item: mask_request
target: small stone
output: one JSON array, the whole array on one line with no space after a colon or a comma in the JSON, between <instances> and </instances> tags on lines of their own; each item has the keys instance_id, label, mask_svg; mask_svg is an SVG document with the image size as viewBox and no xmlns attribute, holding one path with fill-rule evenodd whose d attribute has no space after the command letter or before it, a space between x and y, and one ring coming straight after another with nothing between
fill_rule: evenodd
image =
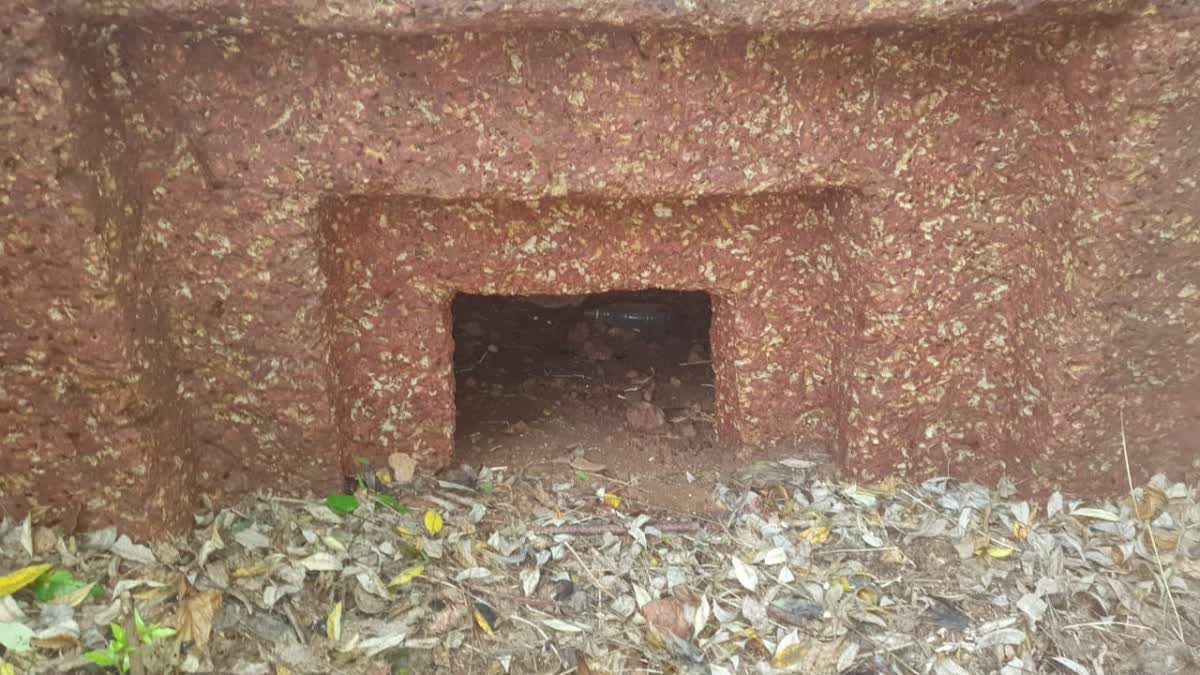
<instances>
[{"instance_id":1,"label":"small stone","mask_svg":"<svg viewBox=\"0 0 1200 675\"><path fill-rule=\"evenodd\" d=\"M662 428L666 421L664 411L653 403L641 401L631 405L626 412L626 421L630 429L634 431L652 431Z\"/></svg>"},{"instance_id":2,"label":"small stone","mask_svg":"<svg viewBox=\"0 0 1200 675\"><path fill-rule=\"evenodd\" d=\"M686 421L675 425L675 429L680 436L684 438L695 438L697 435L697 431L693 423Z\"/></svg>"},{"instance_id":3,"label":"small stone","mask_svg":"<svg viewBox=\"0 0 1200 675\"><path fill-rule=\"evenodd\" d=\"M673 634L681 638L686 638L690 632L683 603L673 597L664 597L650 602L642 608L642 613L648 624L662 632Z\"/></svg>"}]
</instances>

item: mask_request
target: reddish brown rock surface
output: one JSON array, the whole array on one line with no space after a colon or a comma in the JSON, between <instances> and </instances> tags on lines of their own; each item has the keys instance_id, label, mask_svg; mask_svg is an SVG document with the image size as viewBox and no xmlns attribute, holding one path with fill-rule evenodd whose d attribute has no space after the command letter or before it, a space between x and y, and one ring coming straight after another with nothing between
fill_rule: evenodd
<instances>
[{"instance_id":1,"label":"reddish brown rock surface","mask_svg":"<svg viewBox=\"0 0 1200 675\"><path fill-rule=\"evenodd\" d=\"M220 501L257 488L299 493L334 489L359 455L383 467L390 452L414 453L429 468L450 460L455 422L450 305L455 293L578 294L652 288L706 290L713 298L712 341L718 432L731 445L819 444L861 476L949 474L989 481L1006 474L1026 489L1114 490L1123 483L1118 418L1122 409L1136 472L1200 476L1200 16L1188 3L1037 1L721 3L535 2L521 4L194 0L6 2L0 14L0 508L83 526L112 522L145 532L182 528L202 494Z\"/></svg>"}]
</instances>

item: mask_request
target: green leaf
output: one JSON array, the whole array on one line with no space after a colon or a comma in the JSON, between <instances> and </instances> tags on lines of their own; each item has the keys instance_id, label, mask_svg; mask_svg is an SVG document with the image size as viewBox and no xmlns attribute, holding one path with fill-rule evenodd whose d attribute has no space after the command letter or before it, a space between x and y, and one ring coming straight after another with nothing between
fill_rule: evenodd
<instances>
[{"instance_id":1,"label":"green leaf","mask_svg":"<svg viewBox=\"0 0 1200 675\"><path fill-rule=\"evenodd\" d=\"M36 580L30 587L36 600L42 603L47 603L56 598L69 594L88 584L76 580L68 569L57 568L45 573Z\"/></svg>"},{"instance_id":2,"label":"green leaf","mask_svg":"<svg viewBox=\"0 0 1200 675\"><path fill-rule=\"evenodd\" d=\"M365 457L359 456L354 458L355 463L361 466L365 466L369 464L369 459Z\"/></svg>"},{"instance_id":3,"label":"green leaf","mask_svg":"<svg viewBox=\"0 0 1200 675\"><path fill-rule=\"evenodd\" d=\"M118 624L112 623L110 626L113 637L113 641L118 648L124 649L128 645L126 630Z\"/></svg>"},{"instance_id":4,"label":"green leaf","mask_svg":"<svg viewBox=\"0 0 1200 675\"><path fill-rule=\"evenodd\" d=\"M31 641L34 635L33 631L22 623L0 623L0 645L12 652L25 652L31 650Z\"/></svg>"},{"instance_id":5,"label":"green leaf","mask_svg":"<svg viewBox=\"0 0 1200 675\"><path fill-rule=\"evenodd\" d=\"M102 651L98 650L85 652L80 656L84 659L101 667L112 667L117 665L118 657L110 648Z\"/></svg>"},{"instance_id":6,"label":"green leaf","mask_svg":"<svg viewBox=\"0 0 1200 675\"><path fill-rule=\"evenodd\" d=\"M373 496L376 501L402 514L408 513L408 508L402 504L395 498L390 495L384 494L374 494Z\"/></svg>"},{"instance_id":7,"label":"green leaf","mask_svg":"<svg viewBox=\"0 0 1200 675\"><path fill-rule=\"evenodd\" d=\"M574 473L576 477L580 480L585 482L589 480L588 474L584 472L579 470L575 470Z\"/></svg>"},{"instance_id":8,"label":"green leaf","mask_svg":"<svg viewBox=\"0 0 1200 675\"><path fill-rule=\"evenodd\" d=\"M175 628L155 624L151 624L149 628L149 635L151 641L175 636L177 632Z\"/></svg>"},{"instance_id":9,"label":"green leaf","mask_svg":"<svg viewBox=\"0 0 1200 675\"><path fill-rule=\"evenodd\" d=\"M494 489L494 485L492 481L481 481L477 486L481 493L486 495L491 493Z\"/></svg>"},{"instance_id":10,"label":"green leaf","mask_svg":"<svg viewBox=\"0 0 1200 675\"><path fill-rule=\"evenodd\" d=\"M340 515L346 515L355 511L359 505L357 498L353 495L347 494L330 495L326 499L326 504L331 510Z\"/></svg>"}]
</instances>

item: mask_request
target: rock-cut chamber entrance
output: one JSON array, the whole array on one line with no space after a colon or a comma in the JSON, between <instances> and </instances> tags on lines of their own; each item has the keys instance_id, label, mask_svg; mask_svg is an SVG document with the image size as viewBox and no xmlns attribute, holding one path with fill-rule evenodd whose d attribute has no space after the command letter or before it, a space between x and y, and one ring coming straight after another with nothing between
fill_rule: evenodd
<instances>
[{"instance_id":1,"label":"rock-cut chamber entrance","mask_svg":"<svg viewBox=\"0 0 1200 675\"><path fill-rule=\"evenodd\" d=\"M709 294L698 291L646 290L571 296L458 294L452 304L454 349L456 425L455 459L475 465L507 465L519 468L581 455L625 473L678 473L715 463L709 455L718 452L715 424L714 383L709 336L713 309Z\"/></svg>"}]
</instances>

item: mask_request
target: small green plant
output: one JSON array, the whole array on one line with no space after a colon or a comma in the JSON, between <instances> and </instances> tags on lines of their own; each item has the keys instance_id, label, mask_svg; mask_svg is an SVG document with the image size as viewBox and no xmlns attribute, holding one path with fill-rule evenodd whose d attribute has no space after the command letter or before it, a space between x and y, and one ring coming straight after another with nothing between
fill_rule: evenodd
<instances>
[{"instance_id":1,"label":"small green plant","mask_svg":"<svg viewBox=\"0 0 1200 675\"><path fill-rule=\"evenodd\" d=\"M144 623L136 607L134 611L135 624L135 628L142 643L149 645L157 640L175 636L177 631L174 628L157 624L148 624Z\"/></svg>"},{"instance_id":2,"label":"small green plant","mask_svg":"<svg viewBox=\"0 0 1200 675\"><path fill-rule=\"evenodd\" d=\"M104 588L98 584L89 584L75 579L70 570L60 568L56 568L40 576L30 587L34 596L39 602L46 603L75 592L86 586L91 586L88 595L92 597L100 597L105 593Z\"/></svg>"},{"instance_id":3,"label":"small green plant","mask_svg":"<svg viewBox=\"0 0 1200 675\"><path fill-rule=\"evenodd\" d=\"M148 624L143 621L137 609L134 608L134 617L137 640L131 644L126 630L118 624L111 624L112 638L103 650L95 650L83 653L82 658L99 666L114 669L122 675L128 674L130 667L130 656L138 648L138 641L146 645L152 644L157 640L174 636L177 631L173 628L152 623Z\"/></svg>"},{"instance_id":4,"label":"small green plant","mask_svg":"<svg viewBox=\"0 0 1200 675\"><path fill-rule=\"evenodd\" d=\"M360 471L355 475L358 491L368 495L372 500L397 512L404 515L409 509L392 496L372 490L364 477L364 472ZM354 512L360 505L358 498L353 494L335 494L326 496L325 503L333 512L343 516ZM354 458L354 462L359 466L369 468L369 458L359 456Z\"/></svg>"}]
</instances>

